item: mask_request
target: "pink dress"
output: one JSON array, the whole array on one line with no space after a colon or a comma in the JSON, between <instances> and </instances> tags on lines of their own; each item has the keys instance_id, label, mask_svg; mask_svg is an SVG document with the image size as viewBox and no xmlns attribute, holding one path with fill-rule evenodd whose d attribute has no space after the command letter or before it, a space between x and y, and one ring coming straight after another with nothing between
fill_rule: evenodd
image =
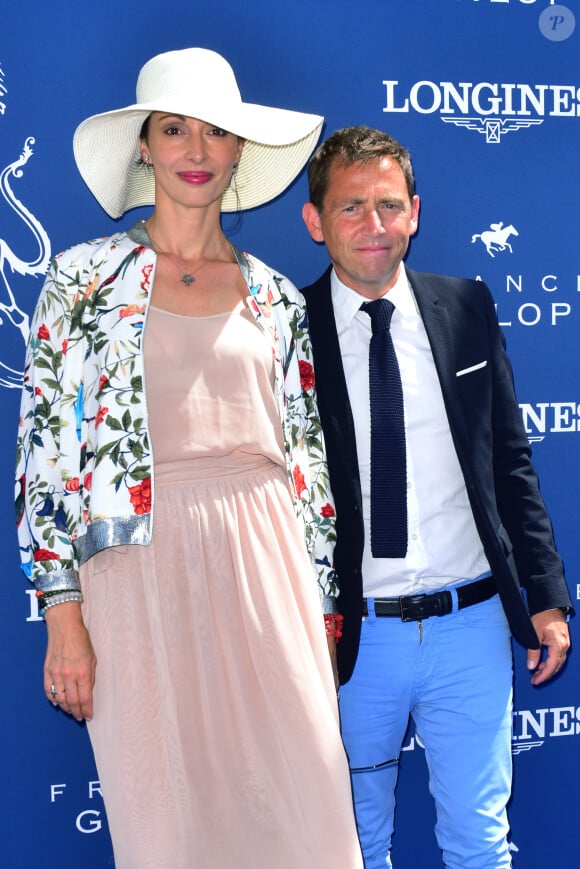
<instances>
[{"instance_id":1,"label":"pink dress","mask_svg":"<svg viewBox=\"0 0 580 869\"><path fill-rule=\"evenodd\" d=\"M358 869L362 866L354 822L347 765L339 733L337 706L317 588L287 483L280 423L272 391L273 363L271 348L249 312L240 306L236 311L204 318L185 317L152 308L145 337L146 388L155 462L153 545L118 547L99 552L82 567L83 611L98 658L94 717L89 730L101 783L118 869Z\"/></svg>"}]
</instances>

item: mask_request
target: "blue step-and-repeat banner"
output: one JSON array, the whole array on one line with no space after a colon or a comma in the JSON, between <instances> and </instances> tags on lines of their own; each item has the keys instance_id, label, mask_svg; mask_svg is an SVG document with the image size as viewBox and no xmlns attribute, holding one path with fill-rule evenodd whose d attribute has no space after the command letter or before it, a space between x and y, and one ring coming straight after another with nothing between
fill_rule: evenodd
<instances>
[{"instance_id":1,"label":"blue step-and-repeat banner","mask_svg":"<svg viewBox=\"0 0 580 869\"><path fill-rule=\"evenodd\" d=\"M30 317L51 255L76 242L111 232L116 224L103 213L80 179L72 157L72 134L87 115L133 103L137 71L148 58L164 50L199 45L221 51L234 66L245 99L325 114L325 136L339 127L362 123L389 131L411 149L422 203L420 229L412 244L408 262L416 269L483 278L491 287L514 366L519 400L574 601L580 596L580 550L578 538L580 463L580 5L576 0L560 4L539 0L252 0L203 3L193 0L103 0L88 4L66 0L3 0L0 19L0 497L2 569L0 653L1 667L0 863L4 869L103 869L114 864L105 813L86 730L49 705L41 688L46 626L38 617L34 595L20 571L13 519L13 460L24 349ZM530 687L522 648L515 647L516 685L513 736L515 779L510 812L514 866L524 869L575 869L579 864L577 840L580 817L580 663L574 649L562 674L540 690ZM302 285L314 279L327 264L324 250L310 241L299 214L308 191L304 173L280 199L224 224L234 240ZM440 865L421 745L410 730L401 767L394 860L398 869L429 869ZM140 211L120 221L128 227Z\"/></svg>"}]
</instances>

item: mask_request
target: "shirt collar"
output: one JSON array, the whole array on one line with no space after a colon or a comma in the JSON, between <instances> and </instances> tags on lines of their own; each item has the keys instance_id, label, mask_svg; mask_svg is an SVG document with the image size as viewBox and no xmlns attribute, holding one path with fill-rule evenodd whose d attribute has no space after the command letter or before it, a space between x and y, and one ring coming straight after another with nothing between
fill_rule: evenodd
<instances>
[{"instance_id":1,"label":"shirt collar","mask_svg":"<svg viewBox=\"0 0 580 869\"><path fill-rule=\"evenodd\" d=\"M331 291L337 331L339 335L348 329L363 303L370 300L346 285L341 281L333 268L331 274ZM398 312L404 317L418 317L418 310L404 265L401 266L395 285L382 297L392 302Z\"/></svg>"}]
</instances>

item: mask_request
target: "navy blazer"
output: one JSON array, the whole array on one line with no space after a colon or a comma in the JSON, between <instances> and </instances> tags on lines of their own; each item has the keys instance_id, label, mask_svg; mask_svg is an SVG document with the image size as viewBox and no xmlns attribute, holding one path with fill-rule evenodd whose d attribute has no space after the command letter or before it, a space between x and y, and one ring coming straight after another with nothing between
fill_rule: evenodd
<instances>
[{"instance_id":1,"label":"navy blazer","mask_svg":"<svg viewBox=\"0 0 580 869\"><path fill-rule=\"evenodd\" d=\"M556 552L551 525L540 491L514 389L512 372L491 294L483 282L406 270L428 335L443 394L449 425L475 520L513 635L527 648L538 648L538 639L528 612L533 614L548 609L571 606L560 557ZM334 560L340 583L339 607L344 616L343 636L338 645L339 673L342 684L350 679L357 657L362 613L362 560L364 537L361 493L353 419L346 386L331 297L329 268L317 282L303 289L313 350L319 409L325 436L331 483L337 510L337 541ZM526 592L525 601L519 584Z\"/></svg>"}]
</instances>

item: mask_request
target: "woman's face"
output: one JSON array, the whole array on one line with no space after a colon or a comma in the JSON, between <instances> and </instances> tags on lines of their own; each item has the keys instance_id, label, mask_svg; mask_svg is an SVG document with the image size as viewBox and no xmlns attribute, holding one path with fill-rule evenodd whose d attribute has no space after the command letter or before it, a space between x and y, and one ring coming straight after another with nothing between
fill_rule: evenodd
<instances>
[{"instance_id":1,"label":"woman's face","mask_svg":"<svg viewBox=\"0 0 580 869\"><path fill-rule=\"evenodd\" d=\"M156 206L165 199L189 207L207 208L215 203L221 203L222 194L230 182L234 164L239 162L244 142L235 135L215 126L194 118L161 112L153 112L149 118L146 139L141 140L140 146L142 159L148 155L154 168L156 187Z\"/></svg>"}]
</instances>

